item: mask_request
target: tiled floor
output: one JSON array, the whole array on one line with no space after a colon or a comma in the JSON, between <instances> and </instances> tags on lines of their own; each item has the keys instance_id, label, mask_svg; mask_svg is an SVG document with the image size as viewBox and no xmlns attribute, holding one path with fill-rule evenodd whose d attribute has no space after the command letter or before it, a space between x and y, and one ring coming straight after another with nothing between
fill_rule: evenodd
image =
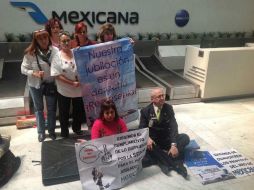
<instances>
[{"instance_id":1,"label":"tiled floor","mask_svg":"<svg viewBox=\"0 0 254 190\"><path fill-rule=\"evenodd\" d=\"M241 99L226 101L207 103L198 103L175 105L174 108L179 126L179 131L189 134L190 137L198 142L202 150L222 150L228 148L234 148L248 158L254 161L254 97L247 99ZM64 190L82 190L80 181L45 187L42 183L41 172L41 166L31 162L33 160L41 160L41 145L37 140L36 129L32 128L17 131L15 126L7 126L5 127L0 127L0 134L9 134L12 136L11 149L14 154L21 157L22 162L21 167L9 183L2 188L5 190L41 190L45 189ZM164 190L172 189L177 190L197 190L199 189L210 190L214 189L219 190L252 190L254 186L254 176L245 177L207 185L202 185L191 173L188 182L172 170L171 176L165 176L156 165L143 170L136 179L136 181L122 189L131 190L138 190L142 189L149 190L153 190L157 189Z\"/></svg>"}]
</instances>

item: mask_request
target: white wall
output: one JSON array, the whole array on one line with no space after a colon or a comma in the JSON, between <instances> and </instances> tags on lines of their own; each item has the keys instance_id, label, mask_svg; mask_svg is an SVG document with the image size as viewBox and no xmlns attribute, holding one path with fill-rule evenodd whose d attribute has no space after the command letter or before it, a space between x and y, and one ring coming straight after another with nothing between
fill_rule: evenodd
<instances>
[{"instance_id":1,"label":"white wall","mask_svg":"<svg viewBox=\"0 0 254 190\"><path fill-rule=\"evenodd\" d=\"M237 96L254 94L254 83L252 82L254 79L253 71L254 69L254 47L245 47L223 48L207 48L203 49L192 46L187 46L185 64L184 73L184 77L190 80L196 84L200 86L201 93L200 96L201 98L206 99Z\"/></svg>"},{"instance_id":2,"label":"white wall","mask_svg":"<svg viewBox=\"0 0 254 190\"><path fill-rule=\"evenodd\" d=\"M93 11L97 12L101 11L130 12L134 11L139 13L139 24L135 25L126 25L122 24L116 26L117 32L119 34L145 32L173 32L184 33L189 32L232 31L250 31L254 29L254 0L60 0L28 0L28 2L32 2L36 4L49 19L53 10L60 12L64 10L69 11L84 11L82 12ZM35 23L26 11L31 11L30 7L25 11L15 7L10 4L10 0L0 0L0 39L3 39L3 35L5 32L22 33L29 32L42 27ZM190 21L185 27L181 28L177 27L175 23L175 15L177 11L185 8L190 13ZM64 29L73 32L73 24L67 24ZM95 33L98 28L98 24L93 28L89 28L89 33Z\"/></svg>"}]
</instances>

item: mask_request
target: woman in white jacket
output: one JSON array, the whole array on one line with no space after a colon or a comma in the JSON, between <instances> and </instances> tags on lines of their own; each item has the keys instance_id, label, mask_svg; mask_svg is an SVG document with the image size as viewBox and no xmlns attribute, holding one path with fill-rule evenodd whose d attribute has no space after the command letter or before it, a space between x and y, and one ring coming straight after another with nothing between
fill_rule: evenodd
<instances>
[{"instance_id":1,"label":"woman in white jacket","mask_svg":"<svg viewBox=\"0 0 254 190\"><path fill-rule=\"evenodd\" d=\"M45 124L43 100L43 96L45 96L47 109L47 124L49 136L52 140L56 139L55 129L56 121L56 100L57 95L54 91L54 77L50 77L50 70L51 60L58 50L56 48L52 48L50 41L48 32L43 29L41 30L33 31L33 38L31 43L25 51L25 55L21 66L21 70L22 74L27 75L28 79L28 83L29 89L34 105L35 112L37 125L38 137L39 142L42 142L46 138L45 133Z\"/></svg>"}]
</instances>

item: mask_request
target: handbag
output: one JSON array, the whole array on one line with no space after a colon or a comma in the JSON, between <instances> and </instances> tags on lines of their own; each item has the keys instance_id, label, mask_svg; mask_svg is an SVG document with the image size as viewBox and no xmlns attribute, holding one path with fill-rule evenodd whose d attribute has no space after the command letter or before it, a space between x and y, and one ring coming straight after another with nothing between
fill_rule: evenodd
<instances>
[{"instance_id":1,"label":"handbag","mask_svg":"<svg viewBox=\"0 0 254 190\"><path fill-rule=\"evenodd\" d=\"M56 96L57 92L57 90L56 86L54 82L49 83L45 82L42 82L40 86L41 90L43 95L48 96Z\"/></svg>"},{"instance_id":2,"label":"handbag","mask_svg":"<svg viewBox=\"0 0 254 190\"><path fill-rule=\"evenodd\" d=\"M54 82L50 82L48 83L46 82L42 82L40 86L40 88L42 92L43 95L48 96L56 96L57 94L57 88ZM37 55L38 54L34 54L36 55L37 66L38 65L40 71L42 71L42 69L39 63L39 61ZM49 66L51 65L47 62L49 61L46 61Z\"/></svg>"}]
</instances>

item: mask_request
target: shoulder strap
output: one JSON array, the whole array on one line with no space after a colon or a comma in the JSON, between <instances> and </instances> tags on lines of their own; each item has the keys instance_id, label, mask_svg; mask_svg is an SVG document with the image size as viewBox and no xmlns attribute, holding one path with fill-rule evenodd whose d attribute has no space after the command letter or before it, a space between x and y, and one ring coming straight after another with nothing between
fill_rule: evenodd
<instances>
[{"instance_id":1,"label":"shoulder strap","mask_svg":"<svg viewBox=\"0 0 254 190\"><path fill-rule=\"evenodd\" d=\"M39 63L38 57L36 52L35 51L36 60L39 70L42 71L41 65ZM41 77L41 80L43 80L43 77Z\"/></svg>"},{"instance_id":2,"label":"shoulder strap","mask_svg":"<svg viewBox=\"0 0 254 190\"><path fill-rule=\"evenodd\" d=\"M38 57L36 52L35 54L37 63L37 64L40 71L42 71L42 69L39 63Z\"/></svg>"}]
</instances>

